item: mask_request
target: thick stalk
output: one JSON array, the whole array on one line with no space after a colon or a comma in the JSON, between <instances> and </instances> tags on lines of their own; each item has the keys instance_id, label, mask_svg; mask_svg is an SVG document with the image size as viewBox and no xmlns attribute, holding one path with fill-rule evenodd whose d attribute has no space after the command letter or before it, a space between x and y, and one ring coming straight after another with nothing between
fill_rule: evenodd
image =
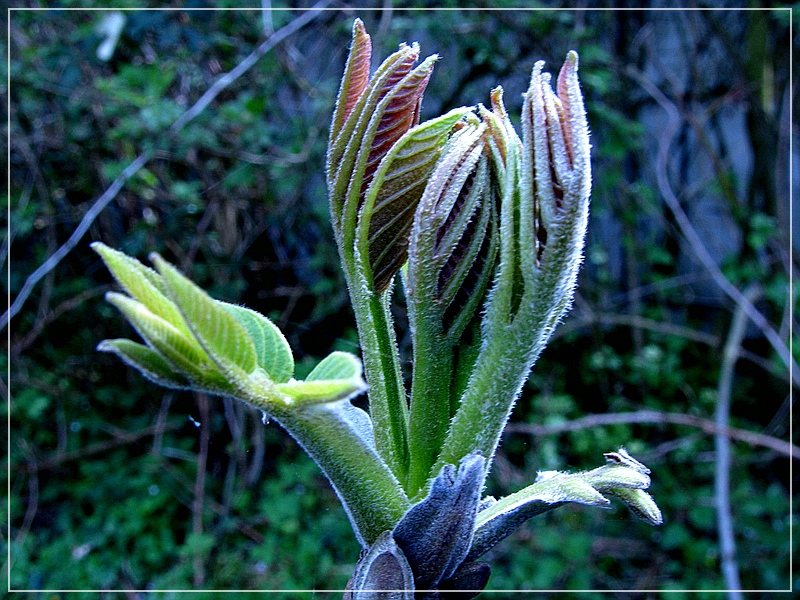
<instances>
[{"instance_id":1,"label":"thick stalk","mask_svg":"<svg viewBox=\"0 0 800 600\"><path fill-rule=\"evenodd\" d=\"M315 405L301 411L290 410L273 413L274 417L298 442L315 461L330 480L346 511L359 541L364 548L372 544L382 532L393 529L411 505L398 480L379 456L368 435L364 435L365 414L360 412L362 419L358 419L358 410L345 401L341 403Z\"/></svg>"},{"instance_id":2,"label":"thick stalk","mask_svg":"<svg viewBox=\"0 0 800 600\"><path fill-rule=\"evenodd\" d=\"M404 482L408 467L408 444L407 440L408 412L395 335L388 306L389 290L379 295L371 291L363 294L351 294L358 329L366 380L369 386L370 413L374 426L377 451L398 479Z\"/></svg>"},{"instance_id":3,"label":"thick stalk","mask_svg":"<svg viewBox=\"0 0 800 600\"><path fill-rule=\"evenodd\" d=\"M484 346L481 350L475 369L452 423L439 458L428 474L436 473L444 464L458 464L461 459L474 450L480 450L490 464L504 427L524 383L530 367L536 356L532 356L523 364L518 358L528 351L521 342L524 337L518 330L518 324L505 325L502 334L495 338L493 343Z\"/></svg>"},{"instance_id":4,"label":"thick stalk","mask_svg":"<svg viewBox=\"0 0 800 600\"><path fill-rule=\"evenodd\" d=\"M409 424L409 465L408 482L405 488L412 499L425 485L444 442L450 418L450 388L452 380L453 361L453 350L451 345L435 322L422 324L418 323L415 329L414 361Z\"/></svg>"}]
</instances>

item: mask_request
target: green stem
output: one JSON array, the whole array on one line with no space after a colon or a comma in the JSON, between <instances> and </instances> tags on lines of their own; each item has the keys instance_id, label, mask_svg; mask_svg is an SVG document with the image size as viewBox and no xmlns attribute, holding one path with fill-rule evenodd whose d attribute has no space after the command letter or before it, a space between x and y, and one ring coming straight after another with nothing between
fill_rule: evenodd
<instances>
[{"instance_id":1,"label":"green stem","mask_svg":"<svg viewBox=\"0 0 800 600\"><path fill-rule=\"evenodd\" d=\"M452 423L440 457L431 472L435 474L444 464L458 464L461 458L478 448L488 460L493 456L508 418L530 370L546 345L558 321L563 315L571 299L571 294L557 294L571 277L567 270L554 268L545 263L535 275L536 281L528 284L519 304L518 312L509 324L504 299L506 290L498 289L486 316L491 337L481 348L474 371ZM565 240L560 238L554 245L553 253L557 256L564 252Z\"/></svg>"},{"instance_id":2,"label":"green stem","mask_svg":"<svg viewBox=\"0 0 800 600\"><path fill-rule=\"evenodd\" d=\"M405 481L408 467L408 448L407 443L408 411L395 334L388 304L391 297L391 286L383 293L376 293L369 284L366 275L369 269L366 259L355 248L355 234L354 216L350 215L347 226L341 232L335 228L341 260L355 316L364 367L364 375L369 387L369 408L374 426L377 452L400 481Z\"/></svg>"},{"instance_id":3,"label":"green stem","mask_svg":"<svg viewBox=\"0 0 800 600\"><path fill-rule=\"evenodd\" d=\"M476 449L480 450L490 463L508 418L528 373L532 360L519 360L529 349L524 347L518 327L512 324L499 329L493 328L498 333L492 343L482 348L468 387L465 391L448 433L438 460L430 470L428 475L438 472L444 464L457 464L465 456Z\"/></svg>"},{"instance_id":4,"label":"green stem","mask_svg":"<svg viewBox=\"0 0 800 600\"><path fill-rule=\"evenodd\" d=\"M413 498L426 484L430 471L438 456L446 436L450 417L450 392L454 359L452 345L446 338L435 320L428 319L428 323L417 323L415 327L413 374L409 426L409 449L410 459L408 481L406 488L409 496ZM431 313L420 309L419 312L426 315Z\"/></svg>"},{"instance_id":5,"label":"green stem","mask_svg":"<svg viewBox=\"0 0 800 600\"><path fill-rule=\"evenodd\" d=\"M358 424L353 412L361 409L334 403L312 406L300 411L292 410L273 412L273 416L298 442L320 467L331 482L342 502L361 545L366 548L374 542L381 533L394 528L411 505L398 480L379 456L371 442L358 428ZM367 421L362 411L363 421Z\"/></svg>"},{"instance_id":6,"label":"green stem","mask_svg":"<svg viewBox=\"0 0 800 600\"><path fill-rule=\"evenodd\" d=\"M389 292L378 294L371 291L361 294L351 294L364 362L365 378L369 386L370 413L374 425L376 446L379 454L400 481L405 481L408 467L408 444L407 440L408 412L395 335L388 306Z\"/></svg>"}]
</instances>

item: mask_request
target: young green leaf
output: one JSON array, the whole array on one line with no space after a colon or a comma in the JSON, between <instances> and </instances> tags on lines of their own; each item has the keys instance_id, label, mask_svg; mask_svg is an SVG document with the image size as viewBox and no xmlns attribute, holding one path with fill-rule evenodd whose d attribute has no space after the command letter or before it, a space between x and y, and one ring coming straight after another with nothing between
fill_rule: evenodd
<instances>
[{"instance_id":1,"label":"young green leaf","mask_svg":"<svg viewBox=\"0 0 800 600\"><path fill-rule=\"evenodd\" d=\"M200 288L157 254L152 254L150 258L166 282L171 297L180 310L195 336L212 359L234 365L246 374L253 373L257 364L257 356L254 342L233 314L224 308L222 304L214 300Z\"/></svg>"},{"instance_id":2,"label":"young green leaf","mask_svg":"<svg viewBox=\"0 0 800 600\"><path fill-rule=\"evenodd\" d=\"M219 375L203 349L195 340L186 336L171 324L148 310L143 304L122 294L111 292L106 294L106 300L121 311L145 341L173 366L177 370L183 373L194 382L205 384L209 383L224 384L224 380Z\"/></svg>"},{"instance_id":3,"label":"young green leaf","mask_svg":"<svg viewBox=\"0 0 800 600\"><path fill-rule=\"evenodd\" d=\"M319 363L304 381L292 381L276 385L276 390L292 398L299 403L308 404L326 403L350 398L364 391L367 387L361 376L362 372L361 364L355 356L344 352L334 352Z\"/></svg>"},{"instance_id":4,"label":"young green leaf","mask_svg":"<svg viewBox=\"0 0 800 600\"><path fill-rule=\"evenodd\" d=\"M114 353L127 364L141 372L147 378L159 385L170 388L185 389L190 387L185 377L179 372L172 368L169 362L163 358L160 354L149 347L127 339L103 340L97 347L98 351Z\"/></svg>"},{"instance_id":5,"label":"young green leaf","mask_svg":"<svg viewBox=\"0 0 800 600\"><path fill-rule=\"evenodd\" d=\"M606 490L609 495L616 497L624 503L638 518L651 525L659 525L663 524L663 517L660 510L650 495L642 489L617 488Z\"/></svg>"},{"instance_id":6,"label":"young green leaf","mask_svg":"<svg viewBox=\"0 0 800 600\"><path fill-rule=\"evenodd\" d=\"M542 473L534 484L504 498L478 513L472 545L467 561L477 559L514 531L528 519L567 503L575 503L599 507L610 507L610 501L588 483L582 480L579 474L553 473Z\"/></svg>"},{"instance_id":7,"label":"young green leaf","mask_svg":"<svg viewBox=\"0 0 800 600\"><path fill-rule=\"evenodd\" d=\"M115 278L131 296L140 302L149 310L171 324L187 336L191 335L189 329L175 304L167 298L165 285L160 275L134 258L98 242L90 245L101 257L107 267Z\"/></svg>"},{"instance_id":8,"label":"young green leaf","mask_svg":"<svg viewBox=\"0 0 800 600\"><path fill-rule=\"evenodd\" d=\"M309 374L305 380L306 382L313 381L356 379L360 378L362 373L362 367L360 361L353 355L349 353L340 351L334 351L319 363Z\"/></svg>"},{"instance_id":9,"label":"young green leaf","mask_svg":"<svg viewBox=\"0 0 800 600\"><path fill-rule=\"evenodd\" d=\"M290 380L294 372L294 361L290 346L280 330L268 319L256 311L243 307L216 301L224 308L234 316L253 341L257 358L257 364L277 383L284 383Z\"/></svg>"}]
</instances>

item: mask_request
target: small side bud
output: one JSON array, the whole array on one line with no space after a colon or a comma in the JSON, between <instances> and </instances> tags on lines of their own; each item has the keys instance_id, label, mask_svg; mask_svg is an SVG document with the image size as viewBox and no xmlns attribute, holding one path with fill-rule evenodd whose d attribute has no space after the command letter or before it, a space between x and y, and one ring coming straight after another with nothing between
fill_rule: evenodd
<instances>
[{"instance_id":1,"label":"small side bud","mask_svg":"<svg viewBox=\"0 0 800 600\"><path fill-rule=\"evenodd\" d=\"M642 489L619 488L606 490L608 494L616 497L622 501L638 518L651 525L659 525L663 524L663 517L660 510L650 495Z\"/></svg>"}]
</instances>

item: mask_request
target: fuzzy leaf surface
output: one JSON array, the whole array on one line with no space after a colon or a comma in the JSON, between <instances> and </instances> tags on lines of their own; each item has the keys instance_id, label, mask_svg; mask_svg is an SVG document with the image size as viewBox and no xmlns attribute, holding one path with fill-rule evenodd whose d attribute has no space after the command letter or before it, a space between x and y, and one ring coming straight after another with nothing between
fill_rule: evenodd
<instances>
[{"instance_id":1,"label":"fuzzy leaf surface","mask_svg":"<svg viewBox=\"0 0 800 600\"><path fill-rule=\"evenodd\" d=\"M243 307L217 301L224 308L234 316L253 341L256 354L257 363L269 376L275 383L284 383L289 381L294 373L294 359L288 342L277 326L264 316L253 310Z\"/></svg>"},{"instance_id":2,"label":"fuzzy leaf surface","mask_svg":"<svg viewBox=\"0 0 800 600\"><path fill-rule=\"evenodd\" d=\"M185 334L191 335L189 330L177 307L166 295L166 287L160 275L134 258L96 241L91 246L101 257L103 261L114 277L123 287L127 293L141 303L154 314L165 320Z\"/></svg>"},{"instance_id":3,"label":"fuzzy leaf surface","mask_svg":"<svg viewBox=\"0 0 800 600\"><path fill-rule=\"evenodd\" d=\"M462 107L417 126L402 136L391 148L380 164L367 192L367 197L359 219L359 229L367 228L367 251L375 289L380 291L386 288L394 275L406 261L409 235L417 205L444 146L455 124L470 112L471 108ZM362 240L365 232L361 231Z\"/></svg>"},{"instance_id":4,"label":"fuzzy leaf surface","mask_svg":"<svg viewBox=\"0 0 800 600\"><path fill-rule=\"evenodd\" d=\"M105 340L97 346L98 351L113 353L130 366L136 369L156 384L166 387L180 389L185 389L189 387L187 380L168 363L160 354L149 347L127 339L117 339L113 340Z\"/></svg>"},{"instance_id":5,"label":"fuzzy leaf surface","mask_svg":"<svg viewBox=\"0 0 800 600\"><path fill-rule=\"evenodd\" d=\"M211 357L234 365L246 374L252 373L256 369L257 357L254 342L233 314L224 308L222 304L213 299L199 287L159 256L154 254L151 259L167 284L172 299L178 306L193 332Z\"/></svg>"}]
</instances>

